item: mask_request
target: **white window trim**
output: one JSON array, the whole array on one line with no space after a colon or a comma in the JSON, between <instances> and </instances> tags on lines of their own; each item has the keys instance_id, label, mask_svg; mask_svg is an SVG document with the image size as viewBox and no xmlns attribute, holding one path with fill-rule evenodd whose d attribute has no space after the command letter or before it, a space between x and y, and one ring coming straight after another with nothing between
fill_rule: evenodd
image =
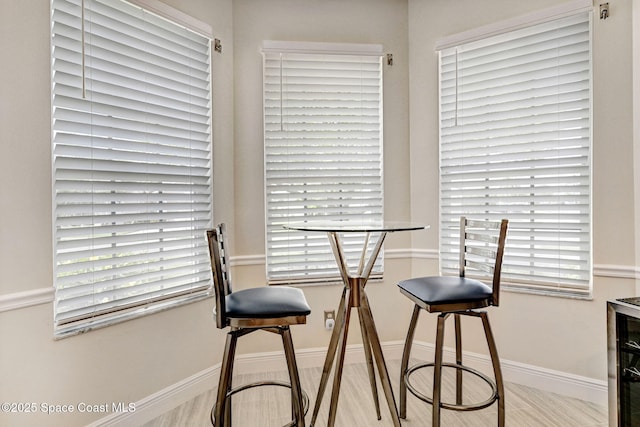
<instances>
[{"instance_id":1,"label":"white window trim","mask_svg":"<svg viewBox=\"0 0 640 427\"><path fill-rule=\"evenodd\" d=\"M306 42L279 41L269 40L265 40L261 51L264 53L295 53L318 54L338 55L342 54L347 55L374 56L383 57L383 46L379 44L343 43Z\"/></svg>"},{"instance_id":2,"label":"white window trim","mask_svg":"<svg viewBox=\"0 0 640 427\"><path fill-rule=\"evenodd\" d=\"M592 0L574 0L556 6L483 26L441 38L435 43L435 50L438 51L452 47L512 31L527 27L552 20L561 18L582 12L593 11Z\"/></svg>"}]
</instances>

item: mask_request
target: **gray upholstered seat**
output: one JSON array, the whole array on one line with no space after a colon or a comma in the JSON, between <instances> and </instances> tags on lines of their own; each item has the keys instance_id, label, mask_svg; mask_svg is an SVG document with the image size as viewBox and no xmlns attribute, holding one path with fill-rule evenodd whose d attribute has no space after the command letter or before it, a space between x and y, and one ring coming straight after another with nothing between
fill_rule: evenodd
<instances>
[{"instance_id":1,"label":"gray upholstered seat","mask_svg":"<svg viewBox=\"0 0 640 427\"><path fill-rule=\"evenodd\" d=\"M487 307L493 294L492 288L481 281L463 277L449 276L432 276L409 279L399 282L398 286L404 291L427 305L434 305L443 306L450 303L471 302L479 302L486 301Z\"/></svg>"},{"instance_id":2,"label":"gray upholstered seat","mask_svg":"<svg viewBox=\"0 0 640 427\"><path fill-rule=\"evenodd\" d=\"M252 288L234 292L226 296L226 316L230 318L275 318L293 316L305 316L309 315L311 311L303 292L297 288L281 286L274 286L272 287L264 287Z\"/></svg>"}]
</instances>

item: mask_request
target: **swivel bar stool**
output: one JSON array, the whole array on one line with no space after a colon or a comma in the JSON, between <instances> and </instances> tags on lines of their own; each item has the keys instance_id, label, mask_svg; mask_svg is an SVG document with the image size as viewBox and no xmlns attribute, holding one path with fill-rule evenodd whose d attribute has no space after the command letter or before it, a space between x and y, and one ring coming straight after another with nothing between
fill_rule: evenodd
<instances>
[{"instance_id":1,"label":"swivel bar stool","mask_svg":"<svg viewBox=\"0 0 640 427\"><path fill-rule=\"evenodd\" d=\"M501 268L508 222L505 218L501 222L469 220L462 216L460 220L460 247L459 276L439 276L414 278L399 282L400 292L415 303L405 343L401 365L400 396L400 418L406 418L407 390L424 402L432 404L432 426L440 426L440 416L441 408L462 411L479 410L497 402L498 406L498 426L503 427L505 422L504 389L500 365L496 347L486 311L476 310L490 306L498 306L500 285ZM462 364L462 350L460 316L481 317L493 367L495 381L478 371ZM432 313L440 313L438 317L435 347L435 360L431 363L419 363L411 367L408 366L412 344L419 314L422 309ZM463 371L476 375L486 382L492 388L492 395L484 402L469 404L462 404L462 375ZM455 325L456 363L443 363L443 345L445 321L452 313L454 315ZM456 404L443 402L441 398L442 367L456 368ZM411 384L410 377L415 371L433 365L433 389L431 398L422 393ZM467 276L474 273L481 277L492 276L491 286Z\"/></svg>"},{"instance_id":2,"label":"swivel bar stool","mask_svg":"<svg viewBox=\"0 0 640 427\"><path fill-rule=\"evenodd\" d=\"M216 427L231 427L231 397L236 393L256 386L279 386L291 388L292 421L287 426L305 427L304 417L308 406L308 398L301 388L289 325L305 324L311 310L302 291L296 288L283 286L253 288L232 292L231 280L228 265L228 248L225 239L225 225L221 224L212 230L207 230L207 235L215 293L215 315L217 328L222 329L230 327L226 340L218 386L216 402L211 413L211 422ZM263 381L232 388L232 378L235 353L238 338L259 330L278 333L282 338L285 356L290 379L290 383L275 381Z\"/></svg>"}]
</instances>

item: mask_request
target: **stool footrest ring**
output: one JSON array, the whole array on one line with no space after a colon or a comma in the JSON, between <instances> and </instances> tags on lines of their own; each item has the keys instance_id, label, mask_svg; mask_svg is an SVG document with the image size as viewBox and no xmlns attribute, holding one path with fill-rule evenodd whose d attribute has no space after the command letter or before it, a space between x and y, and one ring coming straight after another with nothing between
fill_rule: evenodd
<instances>
[{"instance_id":1,"label":"stool footrest ring","mask_svg":"<svg viewBox=\"0 0 640 427\"><path fill-rule=\"evenodd\" d=\"M259 381L257 382L250 383L234 388L227 393L225 399L230 397L235 394L248 389L257 387L266 386L276 386L288 388L291 388L291 384L287 382L275 381ZM305 416L308 412L309 406L309 398L307 394L304 390L301 390L303 403L303 411ZM296 421L294 420L282 426L285 427L292 427L297 425ZM215 404L211 412L211 421L213 426L215 427L214 416Z\"/></svg>"},{"instance_id":2,"label":"stool footrest ring","mask_svg":"<svg viewBox=\"0 0 640 427\"><path fill-rule=\"evenodd\" d=\"M442 367L461 369L474 375L485 381L492 388L492 395L485 401L477 403L462 405L444 402L440 401L440 407L446 409L460 411L470 411L483 409L494 403L498 398L498 391L494 380L493 380L486 375L470 367L453 363L442 363ZM416 371L423 368L434 366L434 362L417 364L407 369L403 377L404 382L411 393L419 399L425 402L433 405L433 399L419 391L410 383L410 375Z\"/></svg>"}]
</instances>

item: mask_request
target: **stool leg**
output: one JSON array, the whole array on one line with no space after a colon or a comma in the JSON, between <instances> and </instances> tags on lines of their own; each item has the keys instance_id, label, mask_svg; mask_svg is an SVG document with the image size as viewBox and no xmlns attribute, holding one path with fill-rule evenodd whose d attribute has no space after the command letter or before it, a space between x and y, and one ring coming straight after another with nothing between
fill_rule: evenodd
<instances>
[{"instance_id":1,"label":"stool leg","mask_svg":"<svg viewBox=\"0 0 640 427\"><path fill-rule=\"evenodd\" d=\"M432 425L434 427L440 427L441 398L442 372L443 346L445 323L448 314L443 313L438 316L435 349L434 372L433 382Z\"/></svg>"},{"instance_id":2,"label":"stool leg","mask_svg":"<svg viewBox=\"0 0 640 427\"><path fill-rule=\"evenodd\" d=\"M400 403L400 409L399 418L406 419L407 388L405 381L405 375L408 369L409 360L416 327L421 308L417 305L414 305L414 307L407 334L405 341L400 371L400 381L399 385L400 397L399 395Z\"/></svg>"},{"instance_id":3,"label":"stool leg","mask_svg":"<svg viewBox=\"0 0 640 427\"><path fill-rule=\"evenodd\" d=\"M214 409L212 422L215 427L230 427L231 423L231 405L227 405L227 394L231 388L232 373L236 347L237 335L232 331L227 334L217 393L217 397Z\"/></svg>"},{"instance_id":4,"label":"stool leg","mask_svg":"<svg viewBox=\"0 0 640 427\"><path fill-rule=\"evenodd\" d=\"M460 314L455 313L454 316L455 331L456 351L456 364L460 366L462 365L462 352L461 329L461 318ZM462 378L463 372L461 368L456 368L456 404L461 405L462 403Z\"/></svg>"},{"instance_id":5,"label":"stool leg","mask_svg":"<svg viewBox=\"0 0 640 427\"><path fill-rule=\"evenodd\" d=\"M498 427L504 427L505 423L505 412L504 389L500 363L495 342L489 322L488 316L486 312L481 312L480 314L483 324L489 350L494 372L496 383L498 397L497 401L498 405Z\"/></svg>"},{"instance_id":6,"label":"stool leg","mask_svg":"<svg viewBox=\"0 0 640 427\"><path fill-rule=\"evenodd\" d=\"M291 333L289 327L288 326L281 328L281 332L287 365L289 373L291 387L292 409L294 413L295 426L300 427L305 427L304 410L300 382Z\"/></svg>"}]
</instances>

